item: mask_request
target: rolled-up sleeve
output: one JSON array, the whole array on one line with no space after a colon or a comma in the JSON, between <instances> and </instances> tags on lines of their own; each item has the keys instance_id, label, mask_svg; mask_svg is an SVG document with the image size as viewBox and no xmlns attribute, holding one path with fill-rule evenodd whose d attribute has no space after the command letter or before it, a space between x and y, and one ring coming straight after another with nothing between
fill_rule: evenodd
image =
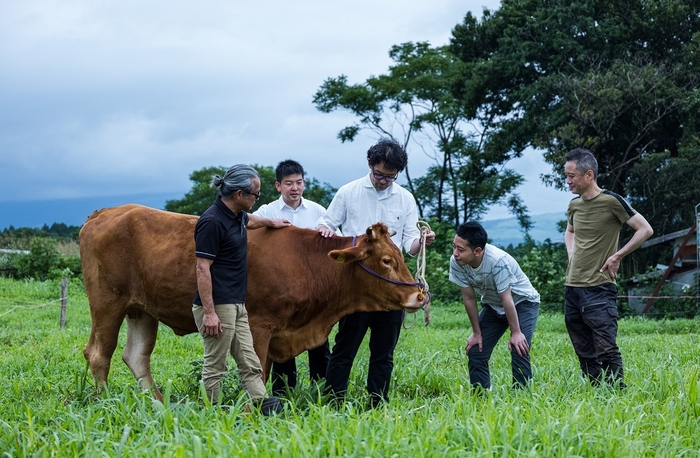
<instances>
[{"instance_id":1,"label":"rolled-up sleeve","mask_svg":"<svg viewBox=\"0 0 700 458\"><path fill-rule=\"evenodd\" d=\"M417 226L418 218L417 206L414 197L407 192L404 207L406 212L405 223L403 229L401 242L406 253L409 253L414 240L420 237L421 233Z\"/></svg>"},{"instance_id":2,"label":"rolled-up sleeve","mask_svg":"<svg viewBox=\"0 0 700 458\"><path fill-rule=\"evenodd\" d=\"M347 194L342 186L334 197L325 214L318 219L317 226L322 225L332 230L337 231L339 227L345 223L347 215Z\"/></svg>"}]
</instances>

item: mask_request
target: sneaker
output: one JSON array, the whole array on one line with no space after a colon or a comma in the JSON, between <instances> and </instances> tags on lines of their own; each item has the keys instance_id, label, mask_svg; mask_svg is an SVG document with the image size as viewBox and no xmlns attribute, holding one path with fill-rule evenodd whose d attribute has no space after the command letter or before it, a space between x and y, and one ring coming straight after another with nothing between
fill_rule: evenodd
<instances>
[{"instance_id":1,"label":"sneaker","mask_svg":"<svg viewBox=\"0 0 700 458\"><path fill-rule=\"evenodd\" d=\"M260 411L263 415L268 416L281 413L283 409L281 401L278 397L272 396L273 397L266 398L261 402L260 407Z\"/></svg>"}]
</instances>

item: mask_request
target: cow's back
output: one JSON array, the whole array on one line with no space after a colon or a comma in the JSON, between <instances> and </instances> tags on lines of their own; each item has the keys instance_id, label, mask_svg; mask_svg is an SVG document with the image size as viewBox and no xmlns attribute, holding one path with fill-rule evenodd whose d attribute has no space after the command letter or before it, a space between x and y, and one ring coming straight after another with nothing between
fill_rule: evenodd
<instances>
[{"instance_id":1,"label":"cow's back","mask_svg":"<svg viewBox=\"0 0 700 458\"><path fill-rule=\"evenodd\" d=\"M93 212L80 231L80 250L86 289L93 315L97 313L135 313L145 311L172 328L178 335L197 331L190 310L196 287L194 245L193 235L197 217L162 211L138 205L125 205Z\"/></svg>"},{"instance_id":2,"label":"cow's back","mask_svg":"<svg viewBox=\"0 0 700 458\"><path fill-rule=\"evenodd\" d=\"M256 229L248 232L248 289L246 301L249 312L254 315L265 315L278 322L281 314L289 313L289 307L295 307L294 314L317 315L319 310L308 306L325 298L329 288L340 288L339 279L342 271L346 271L349 267L341 266L328 257L329 251L349 245L348 238L335 237L331 239L321 237L317 231L293 227L278 229Z\"/></svg>"}]
</instances>

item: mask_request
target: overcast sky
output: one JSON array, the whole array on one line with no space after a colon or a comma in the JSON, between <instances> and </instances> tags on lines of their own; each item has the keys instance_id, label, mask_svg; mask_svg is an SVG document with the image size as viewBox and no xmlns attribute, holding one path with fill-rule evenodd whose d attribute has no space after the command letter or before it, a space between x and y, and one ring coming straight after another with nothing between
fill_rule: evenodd
<instances>
[{"instance_id":1,"label":"overcast sky","mask_svg":"<svg viewBox=\"0 0 700 458\"><path fill-rule=\"evenodd\" d=\"M499 0L357 0L353 2L325 1L161 1L28 0L0 2L0 201L11 201L172 192L185 194L191 187L188 174L203 167L247 163L273 166L282 159L293 158L305 165L307 175L337 187L368 172L364 154L377 137L368 132L352 143L340 144L336 133L354 120L347 112L319 113L312 104L313 95L326 78L347 74L350 83L360 83L370 76L385 73L391 63L387 52L392 45L410 41L428 41L434 46L448 43L452 27L461 22L468 9L480 17L483 7L498 8ZM538 176L549 168L533 153L509 165L529 180L518 190L533 214L565 210L571 194L543 187ZM408 151L411 176L420 176L432 161L417 148ZM493 216L505 213L494 209Z\"/></svg>"}]
</instances>

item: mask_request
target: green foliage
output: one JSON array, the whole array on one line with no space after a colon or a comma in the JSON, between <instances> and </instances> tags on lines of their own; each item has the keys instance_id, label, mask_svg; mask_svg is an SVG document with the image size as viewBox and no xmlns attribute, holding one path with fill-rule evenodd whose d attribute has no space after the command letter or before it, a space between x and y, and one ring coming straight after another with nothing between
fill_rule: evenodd
<instances>
[{"instance_id":1,"label":"green foliage","mask_svg":"<svg viewBox=\"0 0 700 458\"><path fill-rule=\"evenodd\" d=\"M16 254L2 253L0 256L0 276L12 277L16 275L17 270L15 266L15 260Z\"/></svg>"},{"instance_id":2,"label":"green foliage","mask_svg":"<svg viewBox=\"0 0 700 458\"><path fill-rule=\"evenodd\" d=\"M664 285L658 294L663 298L655 299L652 306L646 315L650 318L662 319L694 318L700 315L700 310L698 306L697 291L697 284L694 284L688 288L685 288L680 291L672 285Z\"/></svg>"},{"instance_id":3,"label":"green foliage","mask_svg":"<svg viewBox=\"0 0 700 458\"><path fill-rule=\"evenodd\" d=\"M202 377L203 359L198 359L190 362L190 369L188 373L179 380L174 381L172 385L172 391L178 401L195 400L200 399L200 394L203 388L201 379ZM241 383L239 374L235 369L226 373L221 381L221 403L225 405L234 405L240 397L244 388Z\"/></svg>"},{"instance_id":4,"label":"green foliage","mask_svg":"<svg viewBox=\"0 0 700 458\"><path fill-rule=\"evenodd\" d=\"M313 99L318 110L327 113L337 110L346 110L355 115L357 122L341 130L338 136L341 141L352 141L361 129L369 129L380 135L394 138L408 150L409 145L415 145L435 158L435 163L422 178L413 179L407 167L405 171L409 189L415 196L421 217L428 217L456 225L469 219L477 219L493 204L505 204L527 231L531 225L527 210L514 190L522 181L522 175L503 167L508 160L519 155L491 149L484 147L493 127L488 114L464 106L461 99L454 96L453 90L460 80L468 76L463 63L446 46L432 47L426 42L408 42L390 47L389 55L393 62L386 74L370 77L363 83L351 85L345 75L328 79L320 86ZM477 122L481 128L479 133L470 127Z\"/></svg>"},{"instance_id":5,"label":"green foliage","mask_svg":"<svg viewBox=\"0 0 700 458\"><path fill-rule=\"evenodd\" d=\"M55 223L50 226L44 225L41 229L29 228L15 228L11 226L0 231L0 248L18 250L28 250L33 239L37 237L51 238L57 241L66 242L72 241L77 242L80 229L78 226L68 226L63 223Z\"/></svg>"},{"instance_id":6,"label":"green foliage","mask_svg":"<svg viewBox=\"0 0 700 458\"><path fill-rule=\"evenodd\" d=\"M539 245L530 240L526 243L518 246L511 254L515 257L522 269L541 296L541 311L563 312L567 257L566 249L563 243L553 243L548 239Z\"/></svg>"},{"instance_id":7,"label":"green foliage","mask_svg":"<svg viewBox=\"0 0 700 458\"><path fill-rule=\"evenodd\" d=\"M58 269L60 254L56 246L56 242L51 239L38 237L31 240L30 253L19 257L16 262L17 274L19 278L34 278L40 280L46 280L54 269Z\"/></svg>"},{"instance_id":8,"label":"green foliage","mask_svg":"<svg viewBox=\"0 0 700 458\"><path fill-rule=\"evenodd\" d=\"M12 266L14 270L13 276L20 278L31 278L39 280L56 279L64 277L77 277L81 275L82 268L79 256L62 256L57 247L57 243L55 239L43 237L36 237L31 240L29 250L29 254L22 254L14 256L11 260Z\"/></svg>"},{"instance_id":9,"label":"green foliage","mask_svg":"<svg viewBox=\"0 0 700 458\"><path fill-rule=\"evenodd\" d=\"M184 214L200 215L216 200L217 190L211 184L214 175L223 176L227 169L221 165L217 167L208 167L193 171L188 178L194 183L191 190L181 199L171 200L166 201L165 206L165 210Z\"/></svg>"},{"instance_id":10,"label":"green foliage","mask_svg":"<svg viewBox=\"0 0 700 458\"><path fill-rule=\"evenodd\" d=\"M505 152L532 146L543 149L545 160L552 165L552 172L543 177L547 184L564 187L561 171L564 154L575 147L588 147L597 156L600 171L599 185L623 195L627 189L633 198L656 200L657 210L663 193L655 194L656 181L649 176L636 177L636 165L649 155L668 153L671 163L679 158L679 150L692 144L692 155L698 156L698 143L690 138L698 132L698 87L697 70L700 22L696 2L685 0L622 1L588 0L573 3L562 0L504 0L499 10L487 13L479 22L470 13L454 30L450 49L464 61L466 75L455 91L465 104L492 114L496 127L485 148ZM650 220L653 227L667 227L669 216L662 210ZM688 193L695 204L700 200L700 191L690 189ZM625 188L631 178L635 187Z\"/></svg>"},{"instance_id":11,"label":"green foliage","mask_svg":"<svg viewBox=\"0 0 700 458\"><path fill-rule=\"evenodd\" d=\"M648 154L633 167L633 171L627 184L627 191L631 197L630 202L632 206L649 220L655 223L655 231L660 235L666 234L691 227L695 211L695 207L700 201L700 187L688 184L700 183L700 141L696 138L689 138L689 145L681 148L675 158L669 151Z\"/></svg>"},{"instance_id":12,"label":"green foliage","mask_svg":"<svg viewBox=\"0 0 700 458\"><path fill-rule=\"evenodd\" d=\"M213 179L214 175L224 176L228 167L219 166L217 167L206 167L192 172L189 177L193 184L192 189L186 193L182 199L168 200L165 204L165 210L185 214L200 215L216 201L218 190L211 184ZM265 167L257 165L253 165L260 176L261 180L261 189L260 187L261 198L257 201L252 210L253 211L263 204L271 201L275 199L276 191L274 187L274 171L270 166Z\"/></svg>"},{"instance_id":13,"label":"green foliage","mask_svg":"<svg viewBox=\"0 0 700 458\"><path fill-rule=\"evenodd\" d=\"M62 256L59 260L58 266L52 273L49 278L55 278L55 279L64 277L69 278L82 278L82 264L79 256Z\"/></svg>"},{"instance_id":14,"label":"green foliage","mask_svg":"<svg viewBox=\"0 0 700 458\"><path fill-rule=\"evenodd\" d=\"M697 296L697 273L693 278L690 285L679 283L667 282L660 289L652 303L651 307L645 312L644 317L659 320L672 320L682 318L693 318L700 317L700 302ZM633 282L625 282L629 285L633 285L633 291L644 291L644 295L650 295L657 286L662 276L662 271L655 269L651 269L645 274L636 276ZM626 304L630 315L638 315L640 311L634 311ZM649 297L642 302L646 308L649 304ZM623 291L620 295L629 295L630 291Z\"/></svg>"},{"instance_id":15,"label":"green foliage","mask_svg":"<svg viewBox=\"0 0 700 458\"><path fill-rule=\"evenodd\" d=\"M338 189L327 183L322 184L314 177L305 179L306 183L303 195L304 198L315 202L327 208L331 202L337 190Z\"/></svg>"}]
</instances>

